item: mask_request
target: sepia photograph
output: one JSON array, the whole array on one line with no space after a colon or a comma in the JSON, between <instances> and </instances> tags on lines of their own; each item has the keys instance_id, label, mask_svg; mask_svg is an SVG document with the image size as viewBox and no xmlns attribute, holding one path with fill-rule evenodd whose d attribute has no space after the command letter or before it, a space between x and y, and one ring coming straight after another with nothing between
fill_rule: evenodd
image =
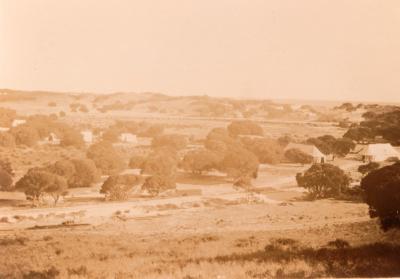
<instances>
[{"instance_id":1,"label":"sepia photograph","mask_svg":"<svg viewBox=\"0 0 400 279\"><path fill-rule=\"evenodd\" d=\"M30 0L0 0L0 279L240 279L289 278L400 278L400 0Z\"/></svg>"}]
</instances>

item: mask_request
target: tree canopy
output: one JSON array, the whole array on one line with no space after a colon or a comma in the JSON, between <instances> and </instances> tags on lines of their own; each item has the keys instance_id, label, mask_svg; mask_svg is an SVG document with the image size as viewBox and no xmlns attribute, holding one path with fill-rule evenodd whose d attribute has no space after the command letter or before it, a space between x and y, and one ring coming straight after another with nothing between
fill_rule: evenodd
<instances>
[{"instance_id":1,"label":"tree canopy","mask_svg":"<svg viewBox=\"0 0 400 279\"><path fill-rule=\"evenodd\" d=\"M130 192L135 185L139 185L142 181L142 179L140 176L128 174L124 175L115 175L109 176L105 182L101 185L100 193L106 194L105 195L106 200L126 200L128 197Z\"/></svg>"},{"instance_id":2,"label":"tree canopy","mask_svg":"<svg viewBox=\"0 0 400 279\"><path fill-rule=\"evenodd\" d=\"M372 218L379 217L382 229L387 230L393 228L400 228L400 163L395 163L395 164L371 171L361 180L361 187L365 193L365 201L369 207L369 213Z\"/></svg>"},{"instance_id":3,"label":"tree canopy","mask_svg":"<svg viewBox=\"0 0 400 279\"><path fill-rule=\"evenodd\" d=\"M87 157L92 160L93 160L97 168L105 174L111 174L120 171L124 166L124 160L121 155L117 151L110 142L103 141L98 143L91 145L87 152Z\"/></svg>"},{"instance_id":4,"label":"tree canopy","mask_svg":"<svg viewBox=\"0 0 400 279\"><path fill-rule=\"evenodd\" d=\"M336 197L340 195L348 187L350 182L350 178L345 174L345 172L338 167L331 164L314 164L302 174L300 173L296 175L296 179L299 186L307 189L313 198L321 198Z\"/></svg>"},{"instance_id":5,"label":"tree canopy","mask_svg":"<svg viewBox=\"0 0 400 279\"><path fill-rule=\"evenodd\" d=\"M67 188L67 184L64 178L60 176L44 171L39 171L33 169L23 176L15 185L15 189L19 191L23 191L26 195L28 197L32 199L34 206L38 203L43 194L47 194L51 196L54 200L54 204L56 204L62 194L64 194Z\"/></svg>"}]
</instances>

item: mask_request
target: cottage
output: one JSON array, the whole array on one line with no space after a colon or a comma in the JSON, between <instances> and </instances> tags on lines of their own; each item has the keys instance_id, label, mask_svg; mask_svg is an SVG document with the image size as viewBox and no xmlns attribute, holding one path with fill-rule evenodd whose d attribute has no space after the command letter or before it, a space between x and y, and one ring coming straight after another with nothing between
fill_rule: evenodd
<instances>
[{"instance_id":1,"label":"cottage","mask_svg":"<svg viewBox=\"0 0 400 279\"><path fill-rule=\"evenodd\" d=\"M56 134L52 133L50 133L49 136L44 139L41 143L42 144L55 145L59 145L61 141L61 140Z\"/></svg>"},{"instance_id":2,"label":"cottage","mask_svg":"<svg viewBox=\"0 0 400 279\"><path fill-rule=\"evenodd\" d=\"M363 147L358 153L360 156L362 161L365 162L375 162L384 161L389 158L400 158L400 153L395 150L391 144L387 143L379 143L375 144L370 144L363 146Z\"/></svg>"},{"instance_id":3,"label":"cottage","mask_svg":"<svg viewBox=\"0 0 400 279\"><path fill-rule=\"evenodd\" d=\"M285 151L289 150L290 149L297 149L313 157L313 162L316 163L325 163L327 158L317 147L313 145L301 144L293 143L289 143L285 149Z\"/></svg>"},{"instance_id":4,"label":"cottage","mask_svg":"<svg viewBox=\"0 0 400 279\"><path fill-rule=\"evenodd\" d=\"M92 131L88 130L84 130L80 132L82 136L83 140L86 144L89 144L93 143L93 135Z\"/></svg>"},{"instance_id":5,"label":"cottage","mask_svg":"<svg viewBox=\"0 0 400 279\"><path fill-rule=\"evenodd\" d=\"M26 123L26 120L22 119L14 119L11 126L13 127L17 127L18 126Z\"/></svg>"},{"instance_id":6,"label":"cottage","mask_svg":"<svg viewBox=\"0 0 400 279\"><path fill-rule=\"evenodd\" d=\"M129 133L121 133L119 137L119 139L121 142L128 143L137 143L137 136L133 134Z\"/></svg>"}]
</instances>

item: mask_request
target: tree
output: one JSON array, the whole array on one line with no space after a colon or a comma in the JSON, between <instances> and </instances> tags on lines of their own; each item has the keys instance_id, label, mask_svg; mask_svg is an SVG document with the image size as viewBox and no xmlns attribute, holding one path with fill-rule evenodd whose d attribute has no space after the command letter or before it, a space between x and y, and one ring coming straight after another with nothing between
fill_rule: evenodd
<instances>
[{"instance_id":1,"label":"tree","mask_svg":"<svg viewBox=\"0 0 400 279\"><path fill-rule=\"evenodd\" d=\"M83 187L90 187L94 182L98 181L99 177L99 172L95 164L92 160L88 159L76 159L71 161L73 164L75 169L75 173L70 177L68 179L68 184L70 188Z\"/></svg>"},{"instance_id":2,"label":"tree","mask_svg":"<svg viewBox=\"0 0 400 279\"><path fill-rule=\"evenodd\" d=\"M23 191L27 197L31 198L33 202L33 205L37 205L41 198L45 193L49 194L54 200L55 206L59 199L60 195L64 194L67 188L67 184L64 178L45 171L40 171L32 169L19 180L15 185L15 189L19 191Z\"/></svg>"},{"instance_id":3,"label":"tree","mask_svg":"<svg viewBox=\"0 0 400 279\"><path fill-rule=\"evenodd\" d=\"M14 134L12 134L8 132L0 132L0 146L8 148L14 148L16 145L15 139L13 135Z\"/></svg>"},{"instance_id":4,"label":"tree","mask_svg":"<svg viewBox=\"0 0 400 279\"><path fill-rule=\"evenodd\" d=\"M103 133L102 137L103 141L107 141L113 143L117 142L119 141L119 137L122 131L122 130L115 127L111 127Z\"/></svg>"},{"instance_id":5,"label":"tree","mask_svg":"<svg viewBox=\"0 0 400 279\"><path fill-rule=\"evenodd\" d=\"M367 127L351 127L343 136L344 138L348 138L355 141L359 142L363 140L374 138L374 133L371 128Z\"/></svg>"},{"instance_id":6,"label":"tree","mask_svg":"<svg viewBox=\"0 0 400 279\"><path fill-rule=\"evenodd\" d=\"M142 166L142 173L146 174L166 176L174 176L177 170L177 165L178 159L174 150L164 148L156 150L149 155L144 162Z\"/></svg>"},{"instance_id":7,"label":"tree","mask_svg":"<svg viewBox=\"0 0 400 279\"><path fill-rule=\"evenodd\" d=\"M182 161L182 166L186 171L190 171L193 173L201 174L205 171L209 171L213 169L216 169L221 159L217 154L213 152L208 150L203 149L201 150L196 150L188 152L184 157Z\"/></svg>"},{"instance_id":8,"label":"tree","mask_svg":"<svg viewBox=\"0 0 400 279\"><path fill-rule=\"evenodd\" d=\"M233 136L244 135L257 135L261 136L263 135L263 131L262 127L258 124L252 121L248 120L243 120L241 121L233 121L227 128L229 132L229 134Z\"/></svg>"},{"instance_id":9,"label":"tree","mask_svg":"<svg viewBox=\"0 0 400 279\"><path fill-rule=\"evenodd\" d=\"M213 128L208 134L206 138L206 142L215 141L222 142L228 145L236 143L234 138L232 138L227 129L223 128Z\"/></svg>"},{"instance_id":10,"label":"tree","mask_svg":"<svg viewBox=\"0 0 400 279\"><path fill-rule=\"evenodd\" d=\"M392 228L400 228L400 163L395 163L395 164L371 171L368 175L363 178L361 182L361 187L365 193L365 201L369 207L370 218L379 217L382 229L385 231Z\"/></svg>"},{"instance_id":11,"label":"tree","mask_svg":"<svg viewBox=\"0 0 400 279\"><path fill-rule=\"evenodd\" d=\"M103 184L100 189L100 193L105 194L106 200L113 200L111 201L120 200L126 200L130 192L134 186L140 184L142 181L142 177L135 175L126 174L124 175L117 175L109 176L107 180Z\"/></svg>"},{"instance_id":12,"label":"tree","mask_svg":"<svg viewBox=\"0 0 400 279\"><path fill-rule=\"evenodd\" d=\"M139 155L135 155L130 159L129 164L129 168L136 169L142 169L144 164L146 160L146 157L144 156Z\"/></svg>"},{"instance_id":13,"label":"tree","mask_svg":"<svg viewBox=\"0 0 400 279\"><path fill-rule=\"evenodd\" d=\"M348 187L350 182L350 178L345 174L343 170L333 165L329 164L314 164L302 174L300 173L296 175L297 185L306 189L307 189L313 198L320 198L337 197Z\"/></svg>"},{"instance_id":14,"label":"tree","mask_svg":"<svg viewBox=\"0 0 400 279\"><path fill-rule=\"evenodd\" d=\"M63 129L61 139L60 145L65 147L67 146L71 146L80 147L84 146L84 142L82 136L77 130L70 127L65 127L65 129Z\"/></svg>"},{"instance_id":15,"label":"tree","mask_svg":"<svg viewBox=\"0 0 400 279\"><path fill-rule=\"evenodd\" d=\"M11 133L14 135L15 141L17 145L25 145L29 147L33 147L38 142L40 138L38 133L36 129L25 124L24 124L11 129Z\"/></svg>"},{"instance_id":16,"label":"tree","mask_svg":"<svg viewBox=\"0 0 400 279\"><path fill-rule=\"evenodd\" d=\"M358 172L359 172L364 176L370 172L379 168L380 167L379 163L375 162L369 162L369 163L362 165L361 164L358 168Z\"/></svg>"},{"instance_id":17,"label":"tree","mask_svg":"<svg viewBox=\"0 0 400 279\"><path fill-rule=\"evenodd\" d=\"M204 147L209 150L215 152L221 153L225 153L228 149L228 145L224 142L223 141L210 139L211 140L206 140L204 143Z\"/></svg>"},{"instance_id":18,"label":"tree","mask_svg":"<svg viewBox=\"0 0 400 279\"><path fill-rule=\"evenodd\" d=\"M59 200L60 196L63 196L67 194L67 191L66 191L68 187L66 180L62 177L57 175L53 175L51 183L49 183L48 187L47 187L45 192L51 196L53 198L54 202L54 206L56 206L56 205Z\"/></svg>"},{"instance_id":19,"label":"tree","mask_svg":"<svg viewBox=\"0 0 400 279\"><path fill-rule=\"evenodd\" d=\"M269 139L259 139L243 138L241 142L242 142L243 146L253 153L257 157L259 162L265 164L275 164L281 162L284 156L284 150L282 146L275 140Z\"/></svg>"},{"instance_id":20,"label":"tree","mask_svg":"<svg viewBox=\"0 0 400 279\"><path fill-rule=\"evenodd\" d=\"M285 157L291 162L294 163L298 163L304 165L304 164L308 164L313 162L313 158L311 155L307 154L300 150L296 148L290 148L292 149L288 149L285 153Z\"/></svg>"},{"instance_id":21,"label":"tree","mask_svg":"<svg viewBox=\"0 0 400 279\"><path fill-rule=\"evenodd\" d=\"M0 160L0 169L1 169L7 172L10 176L14 176L14 172L10 162L7 160Z\"/></svg>"},{"instance_id":22,"label":"tree","mask_svg":"<svg viewBox=\"0 0 400 279\"><path fill-rule=\"evenodd\" d=\"M140 133L139 135L145 137L154 137L152 138L159 136L163 134L164 130L164 126L163 126L159 124L155 124L150 126Z\"/></svg>"},{"instance_id":23,"label":"tree","mask_svg":"<svg viewBox=\"0 0 400 279\"><path fill-rule=\"evenodd\" d=\"M278 138L278 142L282 147L286 147L289 143L293 141L291 137L289 135L286 135L282 136Z\"/></svg>"},{"instance_id":24,"label":"tree","mask_svg":"<svg viewBox=\"0 0 400 279\"><path fill-rule=\"evenodd\" d=\"M232 150L226 154L222 162L221 161L220 169L227 173L227 175L233 177L235 180L250 181L248 178L256 178L257 176L259 164L257 157L254 154L243 148L239 148Z\"/></svg>"},{"instance_id":25,"label":"tree","mask_svg":"<svg viewBox=\"0 0 400 279\"><path fill-rule=\"evenodd\" d=\"M187 140L185 136L176 134L171 134L167 135L163 135L153 138L152 145L153 148L167 147L172 148L176 150L180 150L185 148L187 144Z\"/></svg>"},{"instance_id":26,"label":"tree","mask_svg":"<svg viewBox=\"0 0 400 279\"><path fill-rule=\"evenodd\" d=\"M105 174L109 174L117 172L121 170L124 166L124 160L111 143L106 141L101 142L91 145L87 152L87 157L93 160L97 168Z\"/></svg>"},{"instance_id":27,"label":"tree","mask_svg":"<svg viewBox=\"0 0 400 279\"><path fill-rule=\"evenodd\" d=\"M11 187L13 182L12 177L8 172L3 169L0 169L0 191L7 191L11 190Z\"/></svg>"},{"instance_id":28,"label":"tree","mask_svg":"<svg viewBox=\"0 0 400 279\"><path fill-rule=\"evenodd\" d=\"M355 148L355 144L351 139L347 138L340 138L342 139L337 139L333 144L332 153L335 155L343 157L347 155L351 150Z\"/></svg>"},{"instance_id":29,"label":"tree","mask_svg":"<svg viewBox=\"0 0 400 279\"><path fill-rule=\"evenodd\" d=\"M162 192L176 188L176 183L174 178L170 176L159 175L155 175L147 178L142 186L142 190L146 190L152 195L157 195Z\"/></svg>"},{"instance_id":30,"label":"tree","mask_svg":"<svg viewBox=\"0 0 400 279\"><path fill-rule=\"evenodd\" d=\"M68 181L75 175L76 171L75 164L70 160L66 159L62 159L62 160L57 161L53 164L47 167L46 170L52 173L63 177Z\"/></svg>"},{"instance_id":31,"label":"tree","mask_svg":"<svg viewBox=\"0 0 400 279\"><path fill-rule=\"evenodd\" d=\"M311 138L307 139L306 143L311 145L315 145L323 154L328 155L333 153L334 145L336 141L335 137L334 137L330 135L326 135L316 138Z\"/></svg>"}]
</instances>

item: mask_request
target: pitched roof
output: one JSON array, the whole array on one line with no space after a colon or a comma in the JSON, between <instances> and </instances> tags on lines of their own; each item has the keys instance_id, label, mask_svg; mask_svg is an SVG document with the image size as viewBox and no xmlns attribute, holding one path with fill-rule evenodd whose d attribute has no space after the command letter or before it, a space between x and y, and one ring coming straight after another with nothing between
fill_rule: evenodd
<instances>
[{"instance_id":1,"label":"pitched roof","mask_svg":"<svg viewBox=\"0 0 400 279\"><path fill-rule=\"evenodd\" d=\"M316 146L312 145L305 144L289 143L285 149L285 151L289 149L297 149L303 152L312 156L313 157L325 157L325 156Z\"/></svg>"},{"instance_id":2,"label":"pitched roof","mask_svg":"<svg viewBox=\"0 0 400 279\"><path fill-rule=\"evenodd\" d=\"M361 150L360 154L363 155L371 156L375 156L377 155L389 157L394 156L399 156L400 154L395 150L391 144L387 143L382 143L380 144L370 144L364 147L363 150Z\"/></svg>"}]
</instances>

